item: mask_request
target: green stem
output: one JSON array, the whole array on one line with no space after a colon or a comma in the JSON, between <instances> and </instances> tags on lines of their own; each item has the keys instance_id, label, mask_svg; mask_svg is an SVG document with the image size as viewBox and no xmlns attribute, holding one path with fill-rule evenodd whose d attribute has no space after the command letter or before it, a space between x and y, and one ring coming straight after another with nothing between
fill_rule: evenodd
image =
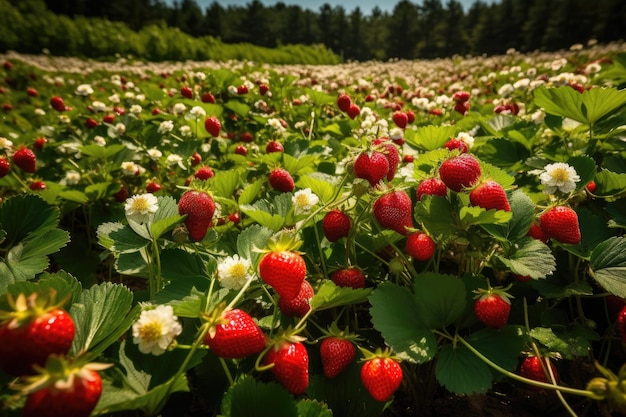
<instances>
[{"instance_id":1,"label":"green stem","mask_svg":"<svg viewBox=\"0 0 626 417\"><path fill-rule=\"evenodd\" d=\"M225 360L221 357L220 356L219 360L221 364L230 386L234 385L234 381L231 373Z\"/></svg>"},{"instance_id":2,"label":"green stem","mask_svg":"<svg viewBox=\"0 0 626 417\"><path fill-rule=\"evenodd\" d=\"M163 289L163 283L161 269L160 253L158 245L157 239L153 239L153 247L154 257L156 265L156 271L154 284L156 287L155 293Z\"/></svg>"}]
</instances>

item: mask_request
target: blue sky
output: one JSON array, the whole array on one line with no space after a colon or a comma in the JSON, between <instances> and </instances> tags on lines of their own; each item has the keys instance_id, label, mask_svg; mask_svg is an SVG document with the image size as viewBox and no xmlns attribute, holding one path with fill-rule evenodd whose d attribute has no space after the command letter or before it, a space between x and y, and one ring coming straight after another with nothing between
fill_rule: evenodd
<instances>
[{"instance_id":1,"label":"blue sky","mask_svg":"<svg viewBox=\"0 0 626 417\"><path fill-rule=\"evenodd\" d=\"M395 5L401 0L393 1L371 0L282 0L282 2L288 5L298 5L302 8L312 10L317 12L324 3L330 4L331 6L342 5L348 14L358 6L364 14L369 14L373 8L377 5L384 11L391 12ZM252 0L218 0L218 2L225 7L230 5L245 6ZM195 0L198 5L204 9L214 1L212 0ZM459 0L466 11L476 0ZM260 0L264 5L271 6L275 4L280 0ZM165 0L166 3L173 4L175 0ZM413 3L418 4L422 2L419 0L413 0ZM496 0L483 0L483 2L490 3ZM446 4L446 0L442 0L442 4Z\"/></svg>"}]
</instances>

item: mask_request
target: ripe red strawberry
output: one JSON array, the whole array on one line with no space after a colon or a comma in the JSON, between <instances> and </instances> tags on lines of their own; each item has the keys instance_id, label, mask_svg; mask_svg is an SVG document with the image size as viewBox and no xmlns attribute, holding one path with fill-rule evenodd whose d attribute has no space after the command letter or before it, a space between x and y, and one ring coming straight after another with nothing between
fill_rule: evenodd
<instances>
[{"instance_id":1,"label":"ripe red strawberry","mask_svg":"<svg viewBox=\"0 0 626 417\"><path fill-rule=\"evenodd\" d=\"M537 240L539 240L543 242L543 243L547 243L549 239L549 237L541 228L539 224L533 222L530 227L527 233L527 235Z\"/></svg>"},{"instance_id":2,"label":"ripe red strawberry","mask_svg":"<svg viewBox=\"0 0 626 417\"><path fill-rule=\"evenodd\" d=\"M162 187L158 182L154 181L150 181L146 186L146 191L149 193L154 193L159 191L163 188Z\"/></svg>"},{"instance_id":3,"label":"ripe red strawberry","mask_svg":"<svg viewBox=\"0 0 626 417\"><path fill-rule=\"evenodd\" d=\"M453 100L458 103L459 102L464 103L462 102L467 102L470 98L470 93L465 91L458 91L453 94Z\"/></svg>"},{"instance_id":4,"label":"ripe red strawberry","mask_svg":"<svg viewBox=\"0 0 626 417\"><path fill-rule=\"evenodd\" d=\"M337 104L340 110L347 113L349 111L350 107L352 104L351 98L346 94L340 94L337 99Z\"/></svg>"},{"instance_id":5,"label":"ripe red strawberry","mask_svg":"<svg viewBox=\"0 0 626 417\"><path fill-rule=\"evenodd\" d=\"M98 122L94 119L92 118L87 118L85 121L85 125L87 128L92 129L98 126Z\"/></svg>"},{"instance_id":6,"label":"ripe red strawberry","mask_svg":"<svg viewBox=\"0 0 626 417\"><path fill-rule=\"evenodd\" d=\"M103 117L103 122L106 123L112 124L115 120L115 115L111 114L108 114ZM153 113L154 115L154 111L153 109ZM156 114L158 114L157 112Z\"/></svg>"},{"instance_id":7,"label":"ripe red strawberry","mask_svg":"<svg viewBox=\"0 0 626 417\"><path fill-rule=\"evenodd\" d=\"M1 178L7 175L10 171L10 164L6 157L0 157L0 178Z\"/></svg>"},{"instance_id":8,"label":"ripe red strawberry","mask_svg":"<svg viewBox=\"0 0 626 417\"><path fill-rule=\"evenodd\" d=\"M408 255L419 261L424 261L430 259L433 255L436 248L436 244L430 236L422 232L416 232L409 235L406 241L405 250Z\"/></svg>"},{"instance_id":9,"label":"ripe red strawberry","mask_svg":"<svg viewBox=\"0 0 626 417\"><path fill-rule=\"evenodd\" d=\"M374 187L382 180L386 177L389 171L389 161L384 153L373 151L371 152L362 152L357 157L354 164L354 172L356 177L368 180L370 186Z\"/></svg>"},{"instance_id":10,"label":"ripe red strawberry","mask_svg":"<svg viewBox=\"0 0 626 417\"><path fill-rule=\"evenodd\" d=\"M408 194L403 190L397 190L385 194L376 199L373 205L373 213L375 218L382 227L391 229L403 235L407 234L406 227L413 227L412 203Z\"/></svg>"},{"instance_id":11,"label":"ripe red strawberry","mask_svg":"<svg viewBox=\"0 0 626 417\"><path fill-rule=\"evenodd\" d=\"M263 360L264 365L275 364L270 370L282 386L290 393L294 395L303 394L308 387L309 381L309 374L308 370L309 360L308 352L303 344L299 342L281 341L268 351Z\"/></svg>"},{"instance_id":12,"label":"ripe red strawberry","mask_svg":"<svg viewBox=\"0 0 626 417\"><path fill-rule=\"evenodd\" d=\"M498 329L502 328L507 324L511 306L509 299L509 295L502 291L498 290L488 290L478 289L474 307L474 311L476 316L482 323L488 327Z\"/></svg>"},{"instance_id":13,"label":"ripe red strawberry","mask_svg":"<svg viewBox=\"0 0 626 417\"><path fill-rule=\"evenodd\" d=\"M405 129L408 123L408 117L406 113L401 111L397 111L393 113L392 118L394 122L399 128L404 129Z\"/></svg>"},{"instance_id":14,"label":"ripe red strawberry","mask_svg":"<svg viewBox=\"0 0 626 417\"><path fill-rule=\"evenodd\" d=\"M408 125L414 123L415 119L415 114L413 111L409 110L408 109L405 113L407 116Z\"/></svg>"},{"instance_id":15,"label":"ripe red strawberry","mask_svg":"<svg viewBox=\"0 0 626 417\"><path fill-rule=\"evenodd\" d=\"M184 222L189 234L191 241L201 241L205 236L208 229L211 224L216 207L213 199L208 193L200 191L189 190L182 195L178 204L178 211L180 215L187 215Z\"/></svg>"},{"instance_id":16,"label":"ripe red strawberry","mask_svg":"<svg viewBox=\"0 0 626 417\"><path fill-rule=\"evenodd\" d=\"M50 100L50 104L52 108L60 112L66 111L66 107L62 98L58 96L53 96Z\"/></svg>"},{"instance_id":17,"label":"ripe red strawberry","mask_svg":"<svg viewBox=\"0 0 626 417\"><path fill-rule=\"evenodd\" d=\"M237 87L237 94L240 95L244 95L248 93L249 91L247 86L245 85L239 85L241 86Z\"/></svg>"},{"instance_id":18,"label":"ripe red strawberry","mask_svg":"<svg viewBox=\"0 0 626 417\"><path fill-rule=\"evenodd\" d=\"M243 145L237 145L235 148L234 153L239 155L246 156L247 154L247 148Z\"/></svg>"},{"instance_id":19,"label":"ripe red strawberry","mask_svg":"<svg viewBox=\"0 0 626 417\"><path fill-rule=\"evenodd\" d=\"M375 356L365 361L361 367L360 378L364 386L369 393L376 401L385 402L389 400L401 384L403 376L403 372L399 363L391 357L379 357Z\"/></svg>"},{"instance_id":20,"label":"ripe red strawberry","mask_svg":"<svg viewBox=\"0 0 626 417\"><path fill-rule=\"evenodd\" d=\"M439 169L440 178L445 183L447 187L454 191L459 192L464 188L470 187L477 181L481 174L481 170L479 162L473 155L464 153L446 160L442 164Z\"/></svg>"},{"instance_id":21,"label":"ripe red strawberry","mask_svg":"<svg viewBox=\"0 0 626 417\"><path fill-rule=\"evenodd\" d=\"M520 375L526 378L541 382L552 383L544 371L543 366L547 366L546 361L547 361L555 378L555 382L559 383L559 376L556 366L547 358L540 358L536 356L528 356L530 357L525 357L520 366L519 371Z\"/></svg>"},{"instance_id":22,"label":"ripe red strawberry","mask_svg":"<svg viewBox=\"0 0 626 417\"><path fill-rule=\"evenodd\" d=\"M191 99L193 98L193 91L190 87L186 86L182 87L181 86L180 92L182 96L186 98Z\"/></svg>"},{"instance_id":23,"label":"ripe red strawberry","mask_svg":"<svg viewBox=\"0 0 626 417\"><path fill-rule=\"evenodd\" d=\"M331 379L336 377L344 371L353 361L356 355L356 349L354 345L351 341L341 337L335 336L329 336L331 337L324 338L320 344L320 354L324 376Z\"/></svg>"},{"instance_id":24,"label":"ripe red strawberry","mask_svg":"<svg viewBox=\"0 0 626 417\"><path fill-rule=\"evenodd\" d=\"M47 143L47 139L43 137L39 137L33 142L33 146L35 150L40 151L42 151L46 143Z\"/></svg>"},{"instance_id":25,"label":"ripe red strawberry","mask_svg":"<svg viewBox=\"0 0 626 417\"><path fill-rule=\"evenodd\" d=\"M15 301L9 295L9 302L14 310L0 312L0 357L0 368L10 375L19 376L33 374L33 365L43 366L51 354L65 355L71 346L75 333L74 321L68 313L60 308L60 304L54 305L40 298L34 293L27 298L24 294L20 294Z\"/></svg>"},{"instance_id":26,"label":"ripe red strawberry","mask_svg":"<svg viewBox=\"0 0 626 417\"><path fill-rule=\"evenodd\" d=\"M470 107L469 102L465 101L467 102L457 102L454 107L454 110L457 112L462 115L466 115L469 111Z\"/></svg>"},{"instance_id":27,"label":"ripe red strawberry","mask_svg":"<svg viewBox=\"0 0 626 417\"><path fill-rule=\"evenodd\" d=\"M203 180L203 181L208 179L214 176L214 172L211 168L207 166L204 166L199 168L195 171L194 176L196 179Z\"/></svg>"},{"instance_id":28,"label":"ripe red strawberry","mask_svg":"<svg viewBox=\"0 0 626 417\"><path fill-rule=\"evenodd\" d=\"M591 180L585 187L585 189L591 194L593 194L595 191L597 186L596 185L595 181Z\"/></svg>"},{"instance_id":29,"label":"ripe red strawberry","mask_svg":"<svg viewBox=\"0 0 626 417\"><path fill-rule=\"evenodd\" d=\"M617 325L618 331L621 337L623 342L626 343L626 306L624 306L619 312L617 316ZM623 305L623 300L622 303Z\"/></svg>"},{"instance_id":30,"label":"ripe red strawberry","mask_svg":"<svg viewBox=\"0 0 626 417\"><path fill-rule=\"evenodd\" d=\"M275 250L264 254L259 264L259 275L261 279L273 288L280 297L286 300L291 300L297 297L301 289L302 283L306 276L306 264L302 256L298 253L294 251L284 250Z\"/></svg>"},{"instance_id":31,"label":"ripe red strawberry","mask_svg":"<svg viewBox=\"0 0 626 417\"><path fill-rule=\"evenodd\" d=\"M210 134L214 137L218 137L220 133L221 127L221 123L220 121L217 117L213 116L209 116L205 121L205 128L209 134Z\"/></svg>"},{"instance_id":32,"label":"ripe red strawberry","mask_svg":"<svg viewBox=\"0 0 626 417\"><path fill-rule=\"evenodd\" d=\"M282 168L274 168L270 173L268 179L270 184L273 189L282 192L291 192L295 187L294 180L289 172Z\"/></svg>"},{"instance_id":33,"label":"ripe red strawberry","mask_svg":"<svg viewBox=\"0 0 626 417\"><path fill-rule=\"evenodd\" d=\"M450 138L444 145L444 147L452 151L452 150L457 149L460 153L464 153L468 152L469 148L467 144L463 141L459 139L455 138Z\"/></svg>"},{"instance_id":34,"label":"ripe red strawberry","mask_svg":"<svg viewBox=\"0 0 626 417\"><path fill-rule=\"evenodd\" d=\"M218 318L216 324L210 329L203 341L217 356L229 359L238 359L259 353L266 347L267 341L266 336L248 313L239 309L232 309L222 313L220 318Z\"/></svg>"},{"instance_id":35,"label":"ripe red strawberry","mask_svg":"<svg viewBox=\"0 0 626 417\"><path fill-rule=\"evenodd\" d=\"M348 215L339 209L335 209L328 212L324 217L322 223L323 232L326 238L331 242L335 242L340 239L348 236L351 228L351 221Z\"/></svg>"},{"instance_id":36,"label":"ripe red strawberry","mask_svg":"<svg viewBox=\"0 0 626 417\"><path fill-rule=\"evenodd\" d=\"M128 194L128 189L122 184L117 192L113 195L116 201L122 203L126 201L128 197L129 193Z\"/></svg>"},{"instance_id":37,"label":"ripe red strawberry","mask_svg":"<svg viewBox=\"0 0 626 417\"><path fill-rule=\"evenodd\" d=\"M571 208L567 206L554 206L546 211L540 216L539 223L542 230L550 237L561 243L568 244L578 244L581 240L581 235L579 226L577 213Z\"/></svg>"},{"instance_id":38,"label":"ripe red strawberry","mask_svg":"<svg viewBox=\"0 0 626 417\"><path fill-rule=\"evenodd\" d=\"M469 197L470 197L470 202L472 206L478 206L488 210L492 209L499 210L510 211L510 205L506 193L503 188L498 182L491 180L487 180L471 190Z\"/></svg>"},{"instance_id":39,"label":"ripe red strawberry","mask_svg":"<svg viewBox=\"0 0 626 417\"><path fill-rule=\"evenodd\" d=\"M270 141L266 146L266 153L281 152L285 151L283 146L280 142L276 141Z\"/></svg>"},{"instance_id":40,"label":"ripe red strawberry","mask_svg":"<svg viewBox=\"0 0 626 417\"><path fill-rule=\"evenodd\" d=\"M382 137L375 139L371 144L374 145L374 149L384 154L388 161L389 165L389 169L387 173L386 177L388 181L392 181L394 179L400 160L400 156L397 148L393 141L386 137Z\"/></svg>"},{"instance_id":41,"label":"ripe red strawberry","mask_svg":"<svg viewBox=\"0 0 626 417\"><path fill-rule=\"evenodd\" d=\"M33 151L24 146L23 146L17 150L13 156L13 163L23 170L29 173L34 173L36 170L36 157Z\"/></svg>"},{"instance_id":42,"label":"ripe red strawberry","mask_svg":"<svg viewBox=\"0 0 626 417\"><path fill-rule=\"evenodd\" d=\"M44 181L36 180L29 184L29 188L34 191L40 191L46 189L47 187Z\"/></svg>"},{"instance_id":43,"label":"ripe red strawberry","mask_svg":"<svg viewBox=\"0 0 626 417\"><path fill-rule=\"evenodd\" d=\"M26 91L28 96L35 97L39 96L38 95L38 91L35 88L29 87Z\"/></svg>"},{"instance_id":44,"label":"ripe red strawberry","mask_svg":"<svg viewBox=\"0 0 626 417\"><path fill-rule=\"evenodd\" d=\"M216 99L215 99L214 95L209 92L206 92L201 95L201 101L204 103L216 103Z\"/></svg>"},{"instance_id":45,"label":"ripe red strawberry","mask_svg":"<svg viewBox=\"0 0 626 417\"><path fill-rule=\"evenodd\" d=\"M314 294L313 288L308 281L304 280L302 283L301 288L298 294L294 299L290 300L283 299L281 296L278 301L278 307L283 314L294 317L303 317L310 311L310 301Z\"/></svg>"},{"instance_id":46,"label":"ripe red strawberry","mask_svg":"<svg viewBox=\"0 0 626 417\"><path fill-rule=\"evenodd\" d=\"M420 182L416 190L416 195L418 200L421 200L424 195L436 195L444 197L447 195L447 191L448 189L444 182L441 179L434 177L428 178Z\"/></svg>"},{"instance_id":47,"label":"ripe red strawberry","mask_svg":"<svg viewBox=\"0 0 626 417\"><path fill-rule=\"evenodd\" d=\"M66 371L61 377L52 375L50 380L40 389L29 394L23 410L23 417L89 417L98 402L102 392L102 380L96 369L103 369L95 364L88 364L82 368Z\"/></svg>"},{"instance_id":48,"label":"ripe red strawberry","mask_svg":"<svg viewBox=\"0 0 626 417\"><path fill-rule=\"evenodd\" d=\"M191 157L190 160L190 162L192 166L196 166L200 164L202 162L202 158L200 154L198 152L194 152Z\"/></svg>"},{"instance_id":49,"label":"ripe red strawberry","mask_svg":"<svg viewBox=\"0 0 626 417\"><path fill-rule=\"evenodd\" d=\"M347 268L339 269L333 272L330 277L335 284L340 287L344 287L356 289L365 287L366 281L365 275L363 273L359 268L353 267L349 267Z\"/></svg>"},{"instance_id":50,"label":"ripe red strawberry","mask_svg":"<svg viewBox=\"0 0 626 417\"><path fill-rule=\"evenodd\" d=\"M348 116L352 119L355 119L359 114L360 116L360 107L357 105L353 103L354 104L351 104L347 112Z\"/></svg>"},{"instance_id":51,"label":"ripe red strawberry","mask_svg":"<svg viewBox=\"0 0 626 417\"><path fill-rule=\"evenodd\" d=\"M265 84L260 84L259 87L259 91L260 95L265 95L269 90L269 86Z\"/></svg>"}]
</instances>

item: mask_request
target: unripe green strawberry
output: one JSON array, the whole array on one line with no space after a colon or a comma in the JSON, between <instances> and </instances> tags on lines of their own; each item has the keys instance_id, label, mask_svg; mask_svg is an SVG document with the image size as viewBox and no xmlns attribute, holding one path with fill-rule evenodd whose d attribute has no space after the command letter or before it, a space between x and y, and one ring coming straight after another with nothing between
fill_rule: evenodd
<instances>
[{"instance_id":1,"label":"unripe green strawberry","mask_svg":"<svg viewBox=\"0 0 626 417\"><path fill-rule=\"evenodd\" d=\"M552 383L545 372L541 362L543 361L545 366L547 366L546 361L549 365L555 378L555 381L558 385L559 379L559 374L554 364L547 358L540 358L536 356L531 356L524 358L519 369L520 375L526 378L541 382Z\"/></svg>"},{"instance_id":2,"label":"unripe green strawberry","mask_svg":"<svg viewBox=\"0 0 626 417\"><path fill-rule=\"evenodd\" d=\"M447 187L456 192L460 192L462 189L470 187L475 184L481 174L481 169L478 160L471 154L464 153L457 156L455 156L443 162L439 169L440 178L445 183Z\"/></svg>"},{"instance_id":3,"label":"unripe green strawberry","mask_svg":"<svg viewBox=\"0 0 626 417\"><path fill-rule=\"evenodd\" d=\"M407 238L405 248L407 254L415 259L419 261L424 261L430 259L433 255L436 249L436 244L430 236L422 232L416 232L411 234Z\"/></svg>"},{"instance_id":4,"label":"unripe green strawberry","mask_svg":"<svg viewBox=\"0 0 626 417\"><path fill-rule=\"evenodd\" d=\"M330 242L334 242L344 237L347 237L351 228L351 222L350 217L341 210L336 209L328 212L324 217L322 223L322 227L324 235Z\"/></svg>"},{"instance_id":5,"label":"unripe green strawberry","mask_svg":"<svg viewBox=\"0 0 626 417\"><path fill-rule=\"evenodd\" d=\"M550 237L561 243L568 244L578 244L581 240L581 235L578 220L578 215L574 210L567 206L556 206L547 210L541 215L539 220L541 229Z\"/></svg>"},{"instance_id":6,"label":"unripe green strawberry","mask_svg":"<svg viewBox=\"0 0 626 417\"><path fill-rule=\"evenodd\" d=\"M445 183L440 179L436 177L432 177L423 180L420 182L416 190L416 195L418 200L421 200L424 195L435 195L445 197L448 189Z\"/></svg>"},{"instance_id":7,"label":"unripe green strawberry","mask_svg":"<svg viewBox=\"0 0 626 417\"><path fill-rule=\"evenodd\" d=\"M29 173L34 173L36 170L36 157L33 151L26 147L23 146L14 153L13 157L13 161L16 166L25 171Z\"/></svg>"},{"instance_id":8,"label":"unripe green strawberry","mask_svg":"<svg viewBox=\"0 0 626 417\"><path fill-rule=\"evenodd\" d=\"M294 395L303 394L308 387L309 381L309 374L308 370L309 360L308 352L305 346L300 342L281 341L269 350L263 359L264 365L275 364L270 370L282 386L290 393Z\"/></svg>"},{"instance_id":9,"label":"unripe green strawberry","mask_svg":"<svg viewBox=\"0 0 626 417\"><path fill-rule=\"evenodd\" d=\"M301 288L298 294L294 299L290 300L279 298L278 303L278 307L283 314L294 317L304 317L310 310L310 301L314 294L314 289L308 281L304 280L302 283Z\"/></svg>"},{"instance_id":10,"label":"unripe green strawberry","mask_svg":"<svg viewBox=\"0 0 626 417\"><path fill-rule=\"evenodd\" d=\"M355 267L349 267L345 268L339 269L333 272L330 277L333 282L336 285L340 287L344 287L356 289L365 287L366 281L365 275L363 273L359 268Z\"/></svg>"},{"instance_id":11,"label":"unripe green strawberry","mask_svg":"<svg viewBox=\"0 0 626 417\"><path fill-rule=\"evenodd\" d=\"M403 372L399 363L391 357L374 357L365 361L361 367L360 378L364 386L368 392L376 401L385 402L389 400L400 386L403 378Z\"/></svg>"},{"instance_id":12,"label":"unripe green strawberry","mask_svg":"<svg viewBox=\"0 0 626 417\"><path fill-rule=\"evenodd\" d=\"M413 227L412 203L410 198L404 190L396 190L382 195L373 203L373 213L375 218L382 227L391 229L403 235L407 234L406 228Z\"/></svg>"},{"instance_id":13,"label":"unripe green strawberry","mask_svg":"<svg viewBox=\"0 0 626 417\"><path fill-rule=\"evenodd\" d=\"M481 207L487 210L493 209L498 210L510 211L510 205L506 193L503 188L498 182L492 180L488 180L483 182L471 190L469 196L471 205Z\"/></svg>"},{"instance_id":14,"label":"unripe green strawberry","mask_svg":"<svg viewBox=\"0 0 626 417\"><path fill-rule=\"evenodd\" d=\"M478 290L478 294L474 306L474 311L476 316L485 326L496 329L499 329L503 327L507 324L511 307L508 294L498 290L492 290L488 291L484 290Z\"/></svg>"},{"instance_id":15,"label":"unripe green strawberry","mask_svg":"<svg viewBox=\"0 0 626 417\"><path fill-rule=\"evenodd\" d=\"M182 195L178 205L178 210L180 215L187 215L184 222L189 234L191 241L201 241L205 236L208 229L212 223L212 219L216 208L214 200L208 193L200 191L189 190Z\"/></svg>"},{"instance_id":16,"label":"unripe green strawberry","mask_svg":"<svg viewBox=\"0 0 626 417\"><path fill-rule=\"evenodd\" d=\"M370 184L370 186L374 187L387 176L390 168L388 158L381 152L373 151L371 152L363 152L357 156L354 165L354 172L356 177L359 178L366 179Z\"/></svg>"},{"instance_id":17,"label":"unripe green strawberry","mask_svg":"<svg viewBox=\"0 0 626 417\"><path fill-rule=\"evenodd\" d=\"M324 338L320 344L320 354L324 376L330 379L337 377L340 374L352 363L356 355L356 349L354 345L351 341L341 337L332 336Z\"/></svg>"},{"instance_id":18,"label":"unripe green strawberry","mask_svg":"<svg viewBox=\"0 0 626 417\"><path fill-rule=\"evenodd\" d=\"M259 353L266 347L267 341L266 336L248 313L239 309L232 309L222 313L214 326L210 329L203 341L217 356L229 359L242 358Z\"/></svg>"},{"instance_id":19,"label":"unripe green strawberry","mask_svg":"<svg viewBox=\"0 0 626 417\"><path fill-rule=\"evenodd\" d=\"M290 192L294 190L295 186L293 178L289 172L282 168L274 168L270 173L268 178L269 182L273 189L282 192Z\"/></svg>"},{"instance_id":20,"label":"unripe green strawberry","mask_svg":"<svg viewBox=\"0 0 626 417\"><path fill-rule=\"evenodd\" d=\"M263 255L259 264L259 275L261 279L273 288L280 297L286 300L292 300L297 297L301 289L302 283L306 276L306 263L300 254L296 252L287 250L278 250L269 252Z\"/></svg>"}]
</instances>

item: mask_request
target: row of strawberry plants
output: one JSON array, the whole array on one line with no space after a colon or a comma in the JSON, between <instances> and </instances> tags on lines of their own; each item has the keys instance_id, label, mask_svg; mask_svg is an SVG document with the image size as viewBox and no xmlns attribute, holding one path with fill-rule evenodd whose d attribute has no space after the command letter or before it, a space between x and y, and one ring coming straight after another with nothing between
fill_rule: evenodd
<instances>
[{"instance_id":1,"label":"row of strawberry plants","mask_svg":"<svg viewBox=\"0 0 626 417\"><path fill-rule=\"evenodd\" d=\"M161 413L174 393L192 390L195 398L210 398L209 410L220 415L377 415L394 412L394 397L414 407L431 407L433 387L459 396L489 392L506 380L559 393L557 398L571 414L570 395L599 401L593 407L622 411L621 375L610 371L621 365L624 282L623 198L626 182L623 158L624 93L618 88L625 55L602 59L584 50L566 60L546 55L530 63L518 56L499 57L454 77L431 62L426 70L448 83L387 76L390 66L368 68L379 75L355 80L337 77L338 67L312 69L240 67L189 72L95 73L75 81L73 74L49 74L21 62L6 62L2 132L1 279L3 338L14 338L2 355L3 408L35 415L75 404L77 415L104 415L137 409L149 416ZM73 323L59 323L65 337L32 354L28 344L37 346L38 316L68 311ZM597 368L574 380L575 365L595 362ZM83 390L99 393L74 402L65 401Z\"/></svg>"}]
</instances>

